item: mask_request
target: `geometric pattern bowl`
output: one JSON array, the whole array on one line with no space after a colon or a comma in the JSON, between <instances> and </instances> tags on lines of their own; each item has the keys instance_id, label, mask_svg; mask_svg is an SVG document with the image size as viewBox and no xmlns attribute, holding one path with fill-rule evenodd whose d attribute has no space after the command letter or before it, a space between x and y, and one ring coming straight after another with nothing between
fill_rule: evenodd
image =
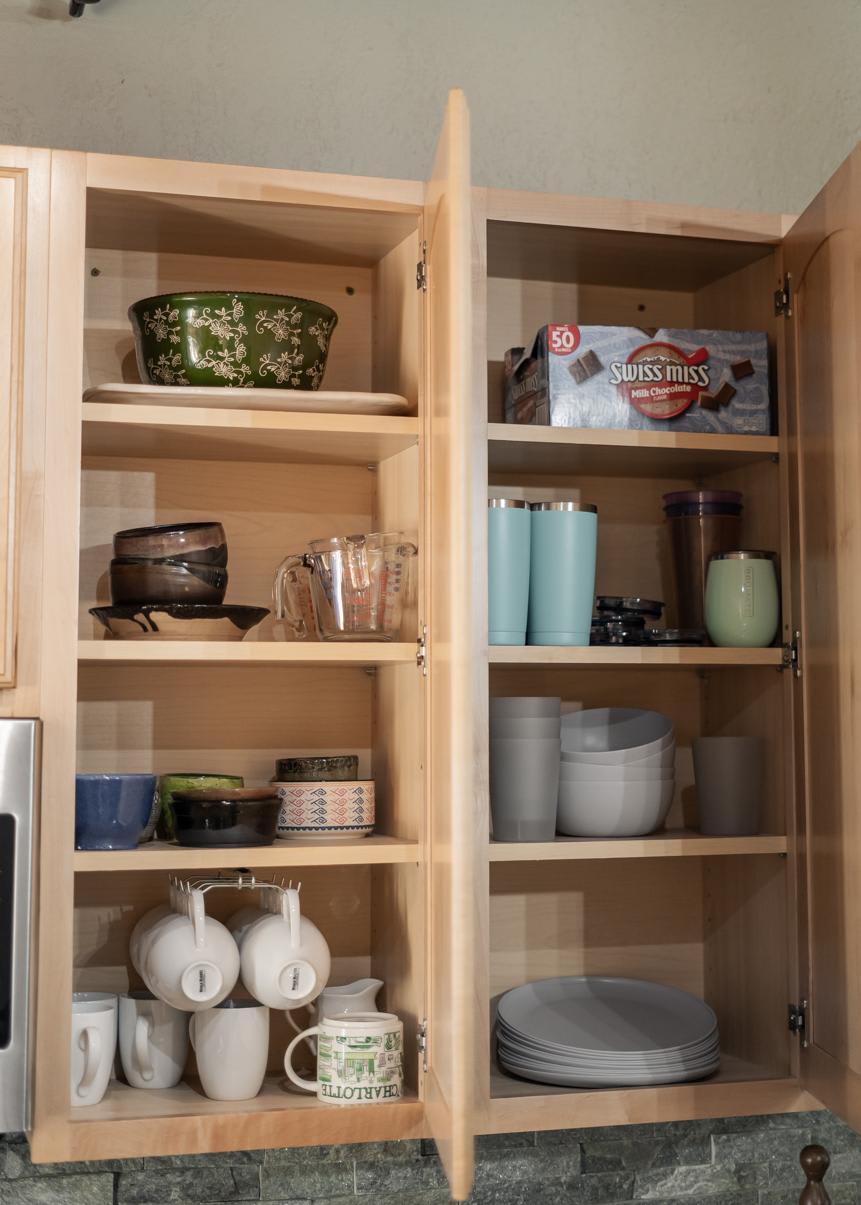
<instances>
[{"instance_id":1,"label":"geometric pattern bowl","mask_svg":"<svg viewBox=\"0 0 861 1205\"><path fill-rule=\"evenodd\" d=\"M375 816L375 794L373 780L353 781L273 783L281 803L277 832L279 837L296 840L340 840L367 836L373 831Z\"/></svg>"}]
</instances>

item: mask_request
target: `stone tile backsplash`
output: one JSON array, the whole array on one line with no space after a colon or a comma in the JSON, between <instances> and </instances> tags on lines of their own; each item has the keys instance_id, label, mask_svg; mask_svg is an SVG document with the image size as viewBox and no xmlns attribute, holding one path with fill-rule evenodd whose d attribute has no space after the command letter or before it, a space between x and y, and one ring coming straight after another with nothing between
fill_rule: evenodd
<instances>
[{"instance_id":1,"label":"stone tile backsplash","mask_svg":"<svg viewBox=\"0 0 861 1205\"><path fill-rule=\"evenodd\" d=\"M804 1182L798 1163L799 1150L809 1142L821 1142L831 1153L833 1163L825 1184L835 1205L861 1202L861 1138L828 1112L809 1113L479 1137L477 1143L475 1185L471 1205L620 1205L623 1201L657 1205L796 1205ZM76 1163L36 1165L30 1161L27 1143L19 1134L0 1136L0 1205L230 1205L249 1201L267 1205L442 1205L449 1199L435 1145L429 1140Z\"/></svg>"}]
</instances>

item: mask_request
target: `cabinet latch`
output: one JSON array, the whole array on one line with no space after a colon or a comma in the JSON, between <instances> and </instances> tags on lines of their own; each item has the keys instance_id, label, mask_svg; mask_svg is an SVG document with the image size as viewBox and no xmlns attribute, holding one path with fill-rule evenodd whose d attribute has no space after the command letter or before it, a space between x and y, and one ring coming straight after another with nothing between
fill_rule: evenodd
<instances>
[{"instance_id":1,"label":"cabinet latch","mask_svg":"<svg viewBox=\"0 0 861 1205\"><path fill-rule=\"evenodd\" d=\"M419 1053L422 1057L422 1071L427 1072L429 1068L428 1057L428 1028L426 1018L419 1023L417 1034L417 1048Z\"/></svg>"},{"instance_id":2,"label":"cabinet latch","mask_svg":"<svg viewBox=\"0 0 861 1205\"><path fill-rule=\"evenodd\" d=\"M791 670L796 678L801 677L800 652L800 640L801 636L800 631L796 630L793 634L792 642L783 644L781 670Z\"/></svg>"},{"instance_id":3,"label":"cabinet latch","mask_svg":"<svg viewBox=\"0 0 861 1205\"><path fill-rule=\"evenodd\" d=\"M416 288L426 293L428 286L427 261L427 243L423 242L421 247L422 257L416 266Z\"/></svg>"},{"instance_id":4,"label":"cabinet latch","mask_svg":"<svg viewBox=\"0 0 861 1205\"><path fill-rule=\"evenodd\" d=\"M427 676L427 625L421 624L421 633L417 639L416 664L421 669L423 676Z\"/></svg>"},{"instance_id":5,"label":"cabinet latch","mask_svg":"<svg viewBox=\"0 0 861 1205\"><path fill-rule=\"evenodd\" d=\"M783 284L774 292L774 312L775 316L782 316L789 318L792 314L791 299L791 280L789 274L786 274L783 279Z\"/></svg>"},{"instance_id":6,"label":"cabinet latch","mask_svg":"<svg viewBox=\"0 0 861 1205\"><path fill-rule=\"evenodd\" d=\"M808 1004L807 1000L802 1000L800 1004L790 1003L788 1007L788 1027L791 1032L799 1037L803 1048L807 1048L808 1044L807 1033L807 1010Z\"/></svg>"}]
</instances>

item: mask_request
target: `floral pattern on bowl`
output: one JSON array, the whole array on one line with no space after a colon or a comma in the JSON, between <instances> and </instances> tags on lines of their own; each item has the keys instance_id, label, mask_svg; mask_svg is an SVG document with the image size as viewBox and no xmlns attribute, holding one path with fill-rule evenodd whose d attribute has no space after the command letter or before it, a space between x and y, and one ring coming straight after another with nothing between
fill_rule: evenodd
<instances>
[{"instance_id":1,"label":"floral pattern on bowl","mask_svg":"<svg viewBox=\"0 0 861 1205\"><path fill-rule=\"evenodd\" d=\"M226 293L172 294L140 300L128 309L134 331L138 367L142 380L158 385L260 387L317 390L323 380L331 335L337 323L337 314L324 304L291 296L230 292Z\"/></svg>"}]
</instances>

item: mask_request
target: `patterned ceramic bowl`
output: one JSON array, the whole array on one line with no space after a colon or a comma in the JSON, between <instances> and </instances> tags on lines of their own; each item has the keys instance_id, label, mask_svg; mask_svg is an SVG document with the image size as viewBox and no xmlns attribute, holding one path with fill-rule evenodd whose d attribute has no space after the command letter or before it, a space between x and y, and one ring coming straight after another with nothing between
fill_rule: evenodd
<instances>
[{"instance_id":1,"label":"patterned ceramic bowl","mask_svg":"<svg viewBox=\"0 0 861 1205\"><path fill-rule=\"evenodd\" d=\"M375 802L374 782L370 780L346 782L274 783L281 805L278 823L278 837L296 840L342 840L367 836L374 830Z\"/></svg>"},{"instance_id":2,"label":"patterned ceramic bowl","mask_svg":"<svg viewBox=\"0 0 861 1205\"><path fill-rule=\"evenodd\" d=\"M295 297L270 294L224 292L175 294L152 297L134 303L127 311L134 331L138 369L142 380L156 385L231 386L318 390L324 374L331 334L337 323L337 313L321 303Z\"/></svg>"}]
</instances>

